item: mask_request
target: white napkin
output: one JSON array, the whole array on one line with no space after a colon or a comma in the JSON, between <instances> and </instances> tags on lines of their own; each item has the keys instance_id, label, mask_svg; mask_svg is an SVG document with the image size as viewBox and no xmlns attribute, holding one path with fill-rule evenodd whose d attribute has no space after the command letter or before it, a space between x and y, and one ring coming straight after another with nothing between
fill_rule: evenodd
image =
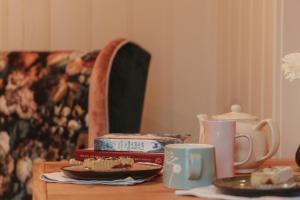
<instances>
[{"instance_id":1,"label":"white napkin","mask_svg":"<svg viewBox=\"0 0 300 200\"><path fill-rule=\"evenodd\" d=\"M252 197L248 197L234 196L221 193L215 186L211 185L209 186L196 188L188 190L179 190L175 191L175 194L178 195L190 195L202 198L213 199L233 200L247 200L252 199L271 200L286 200L290 199L295 200L300 200L300 197L286 197L272 196Z\"/></svg>"},{"instance_id":2,"label":"white napkin","mask_svg":"<svg viewBox=\"0 0 300 200\"><path fill-rule=\"evenodd\" d=\"M124 179L110 180L83 180L73 179L66 176L61 172L56 172L52 173L45 173L41 175L40 179L46 182L57 183L62 183L81 184L94 184L113 185L132 185L142 183L151 179L152 178L144 179L133 179L132 177L128 177Z\"/></svg>"}]
</instances>

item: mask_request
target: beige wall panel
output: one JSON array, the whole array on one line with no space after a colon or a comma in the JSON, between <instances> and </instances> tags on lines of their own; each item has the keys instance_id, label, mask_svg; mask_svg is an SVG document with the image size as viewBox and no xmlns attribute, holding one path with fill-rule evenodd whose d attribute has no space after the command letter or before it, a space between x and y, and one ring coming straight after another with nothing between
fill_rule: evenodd
<instances>
[{"instance_id":1,"label":"beige wall panel","mask_svg":"<svg viewBox=\"0 0 300 200\"><path fill-rule=\"evenodd\" d=\"M228 111L231 104L238 103L243 106L244 111L263 117L272 115L272 94L273 80L272 76L274 63L274 40L272 31L274 30L274 0L191 0L187 1L177 0L40 0L0 0L0 49L18 50L23 49L43 50L90 49L100 49L111 40L118 37L125 37L138 42L153 54L149 74L145 102L142 126L142 132L156 131L167 132L189 133L193 135L193 140L197 141L199 129L196 113L202 113L214 114ZM295 134L295 130L290 127L290 112L292 112L291 126L297 127L299 116L296 114L300 95L297 95L296 83L284 83L283 100L283 130ZM295 19L295 14L289 13L286 28L291 31L285 36L288 43L284 48L284 52L295 51L299 46L296 40L300 34L291 19ZM286 0L289 9L296 9L298 0ZM283 155L290 155L294 149L287 149L283 146ZM285 144L291 142L288 138L283 138Z\"/></svg>"},{"instance_id":2,"label":"beige wall panel","mask_svg":"<svg viewBox=\"0 0 300 200\"><path fill-rule=\"evenodd\" d=\"M249 40L251 41L252 35L252 14L253 10L251 9L252 7L252 0L248 0L250 1L241 1L240 4L239 13L240 19L239 26L240 32L239 30L240 38L240 59L239 69L240 67L239 74L239 93L240 99L238 103L241 105L244 112L249 112L249 97L248 99L249 91L249 81L251 80L250 75L251 68L252 66L251 62L252 60L249 55L250 54L251 56L251 51L252 51Z\"/></svg>"},{"instance_id":3,"label":"beige wall panel","mask_svg":"<svg viewBox=\"0 0 300 200\"><path fill-rule=\"evenodd\" d=\"M299 121L300 117L300 80L295 80L294 82L290 82L287 80L282 80L282 86L281 99L282 101L280 106L281 112L281 125L282 135L281 139L282 143L282 157L293 157L297 149L300 144L299 133L300 125ZM300 21L298 20L300 16L299 9L300 5L300 1L296 0L283 0L283 25L282 32L283 30L282 52L283 56L290 53L295 52L300 52L300 42L299 38L300 30Z\"/></svg>"},{"instance_id":4,"label":"beige wall panel","mask_svg":"<svg viewBox=\"0 0 300 200\"><path fill-rule=\"evenodd\" d=\"M92 44L91 45L93 49L98 49L102 47L107 44L110 40L121 37L128 38L130 39L131 37L130 33L132 28L131 24L132 18L131 20L132 12L132 0L92 0L91 13L91 28L92 32L91 37Z\"/></svg>"},{"instance_id":5,"label":"beige wall panel","mask_svg":"<svg viewBox=\"0 0 300 200\"><path fill-rule=\"evenodd\" d=\"M52 0L25 0L24 7L24 37L23 39L24 49L37 50L45 50L49 49L50 45L50 2L48 2Z\"/></svg>"},{"instance_id":6,"label":"beige wall panel","mask_svg":"<svg viewBox=\"0 0 300 200\"><path fill-rule=\"evenodd\" d=\"M4 50L7 49L7 14L8 0L0 0L0 50Z\"/></svg>"},{"instance_id":7,"label":"beige wall panel","mask_svg":"<svg viewBox=\"0 0 300 200\"><path fill-rule=\"evenodd\" d=\"M226 13L224 17L227 27L223 27L220 32L225 34L219 37L224 44L222 58L224 62L225 69L224 73L226 77L224 81L225 84L223 93L227 95L224 105L227 111L231 104L237 103L241 105L244 111L254 114L261 117L272 115L272 75L272 59L273 52L272 48L266 48L266 45L270 45L275 40L272 36L273 27L272 4L275 2L267 1L251 0L247 1L237 0L226 1L223 7Z\"/></svg>"},{"instance_id":8,"label":"beige wall panel","mask_svg":"<svg viewBox=\"0 0 300 200\"><path fill-rule=\"evenodd\" d=\"M282 113L282 82L283 80L281 66L280 66L282 54L282 49L283 29L282 31L283 25L282 27L283 19L283 0L280 0L276 2L278 3L273 3L272 7L273 11L274 18L273 21L273 36L274 40L273 47L273 68L272 75L273 73L272 88L273 88L272 92L272 118L278 126L279 132L280 132L281 144L279 148L278 156L282 158L282 145L283 147L282 136L284 131L282 130L283 126Z\"/></svg>"},{"instance_id":9,"label":"beige wall panel","mask_svg":"<svg viewBox=\"0 0 300 200\"><path fill-rule=\"evenodd\" d=\"M263 1L257 0L241 1L243 0L230 0L222 3L225 14L224 19L219 18L221 21L226 20L226 26L219 26L220 30L219 33L224 35L219 37L224 46L220 48L224 50L221 53L221 59L224 63L225 69L217 69L225 75L223 81L224 85L217 89L226 96L224 105L227 112L231 104L237 103L241 105L244 111L256 115L261 118L272 117L272 111L273 102L272 95L273 85L274 49L274 22L275 18L273 5L277 2L270 0ZM222 104L218 99L218 106ZM220 92L217 93L219 97Z\"/></svg>"},{"instance_id":10,"label":"beige wall panel","mask_svg":"<svg viewBox=\"0 0 300 200\"><path fill-rule=\"evenodd\" d=\"M264 42L262 36L262 4L260 0L254 0L253 5L253 30L252 28L253 34L252 56L252 67L251 65L252 70L251 85L252 85L251 92L251 101L249 107L249 112L254 115L259 116L261 115L261 108L262 104L261 99L261 90L263 78L262 71L264 66L263 65L263 57L262 42Z\"/></svg>"},{"instance_id":11,"label":"beige wall panel","mask_svg":"<svg viewBox=\"0 0 300 200\"><path fill-rule=\"evenodd\" d=\"M199 128L199 124L196 115L200 113L206 113L209 115L216 113L216 107L217 87L218 83L217 76L217 65L218 61L217 48L217 5L215 0L192 0L188 1L173 1L173 12L172 25L173 37L172 41L173 53L172 59L173 81L172 85L173 95L173 126L175 132L184 133L189 133L193 135L193 140L198 142Z\"/></svg>"},{"instance_id":12,"label":"beige wall panel","mask_svg":"<svg viewBox=\"0 0 300 200\"><path fill-rule=\"evenodd\" d=\"M216 106L217 113L222 113L226 111L228 109L226 105L227 101L227 95L226 90L227 86L223 83L226 83L227 79L225 75L227 71L228 66L226 64L226 60L227 60L224 55L224 54L226 47L226 42L225 38L227 37L227 33L226 28L228 27L227 24L227 13L226 6L226 2L221 0L218 0L217 7L217 32L218 36L217 49L217 53L219 58L217 61L217 71L218 71L216 79L218 80L218 84L217 87L218 89L216 103L217 108Z\"/></svg>"},{"instance_id":13,"label":"beige wall panel","mask_svg":"<svg viewBox=\"0 0 300 200\"><path fill-rule=\"evenodd\" d=\"M273 98L273 78L274 80L273 73L274 69L273 69L276 64L274 61L274 49L276 48L275 41L275 33L274 35L275 29L274 20L276 16L275 14L274 5L273 7L274 1L272 0L267 0L266 3L265 7L266 11L265 13L266 19L266 32L264 33L265 47L265 72L264 97L265 95L264 102L264 114L262 117L266 118L264 117L272 118L273 110ZM277 125L278 125L278 121L275 120Z\"/></svg>"},{"instance_id":14,"label":"beige wall panel","mask_svg":"<svg viewBox=\"0 0 300 200\"><path fill-rule=\"evenodd\" d=\"M254 58L253 60L254 49L253 51L254 41L254 33L253 29L257 28L254 26L256 25L254 19L254 1L256 0L249 0L248 3L249 3L248 8L248 21L247 19L248 27L248 33L246 38L244 39L247 40L247 45L246 45L248 50L247 59L247 64L245 68L248 69L248 72L247 77L248 75L247 82L247 88L244 89L248 91L248 92L246 96L243 98L247 99L247 105L243 107L245 107L244 111L249 113L251 112L252 104L252 100L253 96L252 95L252 91L253 87L252 80L255 75L255 72L253 68Z\"/></svg>"},{"instance_id":15,"label":"beige wall panel","mask_svg":"<svg viewBox=\"0 0 300 200\"><path fill-rule=\"evenodd\" d=\"M231 95L231 104L240 102L240 97L239 93L240 83L239 71L240 49L239 50L240 44L240 36L241 38L239 31L241 23L239 22L240 20L240 0L232 0L232 8L231 6L232 12L232 16L231 14L232 19L232 23L231 30L232 28L231 41L231 47L232 55L235 55L228 59L232 59L232 63L230 71L230 77L231 83L230 87Z\"/></svg>"},{"instance_id":16,"label":"beige wall panel","mask_svg":"<svg viewBox=\"0 0 300 200\"><path fill-rule=\"evenodd\" d=\"M138 42L151 52L152 56L148 79L144 110L142 128L142 132L153 131L172 131L173 126L172 121L172 117L174 113L173 104L174 100L172 83L173 85L173 64L171 59L172 53L172 45L171 40L172 34L171 25L172 21L171 17L172 7L172 0L164 0L166 1L156 0L151 1L145 0L133 0L133 15L132 17L133 21L132 28L133 26L132 35L133 39Z\"/></svg>"},{"instance_id":17,"label":"beige wall panel","mask_svg":"<svg viewBox=\"0 0 300 200\"><path fill-rule=\"evenodd\" d=\"M51 0L50 2L51 10L50 14L51 20L50 27L51 49L58 49L60 50L65 49L69 50L73 49L77 49L81 50L90 49L91 45L91 33L90 29L91 8L91 4L90 0Z\"/></svg>"},{"instance_id":18,"label":"beige wall panel","mask_svg":"<svg viewBox=\"0 0 300 200\"><path fill-rule=\"evenodd\" d=\"M232 18L234 10L233 9L233 2L234 1L230 0L226 3L228 4L225 3L224 7L226 14L226 18L225 16L226 21L225 24L226 22L225 34L224 32L225 37L223 38L225 46L224 50L223 50L222 54L225 58L224 66L226 66L226 69L224 74L225 78L226 76L224 84L226 87L224 93L225 91L225 102L226 108L224 108L224 112L227 112L228 107L233 103L232 99L233 93L232 86L231 88L231 83L233 78L231 73L232 71L232 67L234 63L234 55L232 50L233 40L232 36L233 34L232 26L234 25Z\"/></svg>"},{"instance_id":19,"label":"beige wall panel","mask_svg":"<svg viewBox=\"0 0 300 200\"><path fill-rule=\"evenodd\" d=\"M10 50L22 50L24 46L24 38L23 40L24 32L24 17L23 19L24 13L24 0L8 0L7 15L7 49Z\"/></svg>"}]
</instances>

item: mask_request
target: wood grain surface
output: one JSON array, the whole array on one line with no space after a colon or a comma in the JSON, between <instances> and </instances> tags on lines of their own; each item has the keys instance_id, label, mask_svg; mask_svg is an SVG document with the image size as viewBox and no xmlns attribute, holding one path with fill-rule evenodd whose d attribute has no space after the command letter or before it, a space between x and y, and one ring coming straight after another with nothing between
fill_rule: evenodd
<instances>
[{"instance_id":1,"label":"wood grain surface","mask_svg":"<svg viewBox=\"0 0 300 200\"><path fill-rule=\"evenodd\" d=\"M91 185L57 184L59 183L45 183L39 179L40 175L44 172L50 172L59 171L61 167L67 166L69 162L47 162L39 161L34 163L33 200L97 200L101 199L108 200L177 200L186 200L195 199L195 197L187 196L176 196L173 189L166 188L162 183L162 178L161 176L150 182L132 186L113 186ZM261 167L281 165L288 165L292 166L296 174L300 174L300 171L296 164L293 160L283 159L279 160L278 159L274 160L269 160L264 163Z\"/></svg>"}]
</instances>

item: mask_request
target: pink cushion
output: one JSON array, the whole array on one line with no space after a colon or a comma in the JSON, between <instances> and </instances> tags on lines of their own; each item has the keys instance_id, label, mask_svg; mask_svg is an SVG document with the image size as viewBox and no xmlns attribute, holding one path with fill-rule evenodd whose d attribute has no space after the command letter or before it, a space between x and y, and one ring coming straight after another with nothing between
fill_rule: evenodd
<instances>
[{"instance_id":1,"label":"pink cushion","mask_svg":"<svg viewBox=\"0 0 300 200\"><path fill-rule=\"evenodd\" d=\"M88 131L89 135L89 139L88 146L93 148L94 142L94 138L103 135L108 132L108 127L107 123L108 119L107 102L107 88L108 80L107 76L110 71L110 67L113 57L115 53L119 48L126 40L122 38L114 40L102 49L94 65L90 81L88 109L89 109L89 129Z\"/></svg>"}]
</instances>

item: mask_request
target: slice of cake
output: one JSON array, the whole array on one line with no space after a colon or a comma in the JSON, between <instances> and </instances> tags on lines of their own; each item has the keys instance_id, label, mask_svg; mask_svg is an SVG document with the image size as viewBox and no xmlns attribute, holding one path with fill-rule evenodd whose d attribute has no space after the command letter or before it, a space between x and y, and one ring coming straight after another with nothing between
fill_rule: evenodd
<instances>
[{"instance_id":1,"label":"slice of cake","mask_svg":"<svg viewBox=\"0 0 300 200\"><path fill-rule=\"evenodd\" d=\"M77 160L73 158L72 157L69 161L69 164L72 165L82 165L82 161Z\"/></svg>"},{"instance_id":2,"label":"slice of cake","mask_svg":"<svg viewBox=\"0 0 300 200\"><path fill-rule=\"evenodd\" d=\"M108 170L116 168L127 168L132 167L133 163L134 165L134 161L132 158L126 157L111 157L107 158L100 158L96 159L92 158L86 159L83 161L83 167L84 167L88 169L97 171L98 170Z\"/></svg>"},{"instance_id":3,"label":"slice of cake","mask_svg":"<svg viewBox=\"0 0 300 200\"><path fill-rule=\"evenodd\" d=\"M272 184L279 184L284 183L293 178L293 171L291 167L289 166L278 166L274 167L270 167L261 169L252 173L251 174L251 185L256 186Z\"/></svg>"}]
</instances>

